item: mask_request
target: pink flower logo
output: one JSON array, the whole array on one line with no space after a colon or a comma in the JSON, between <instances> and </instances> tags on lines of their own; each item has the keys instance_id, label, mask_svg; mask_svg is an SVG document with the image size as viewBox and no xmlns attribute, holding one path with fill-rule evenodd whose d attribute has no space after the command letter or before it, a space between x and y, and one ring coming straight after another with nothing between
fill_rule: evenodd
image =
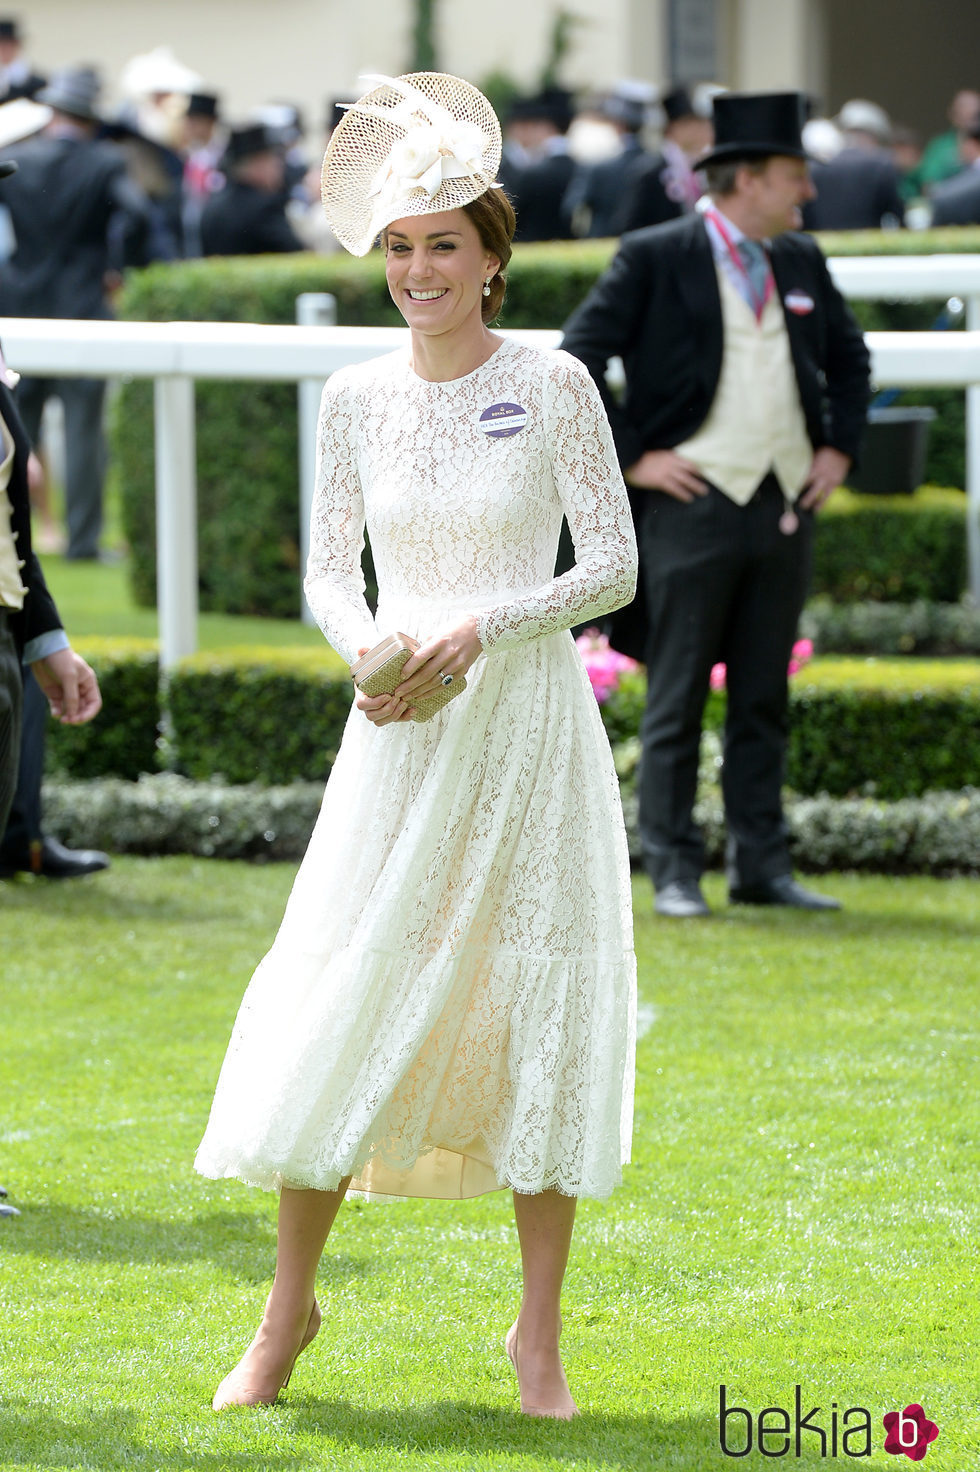
<instances>
[{"instance_id":1,"label":"pink flower logo","mask_svg":"<svg viewBox=\"0 0 980 1472\"><path fill-rule=\"evenodd\" d=\"M618 689L621 675L635 671L638 667L637 662L611 648L607 637L594 628L589 628L582 633L575 642L583 660L594 693L598 702L602 703Z\"/></svg>"},{"instance_id":2,"label":"pink flower logo","mask_svg":"<svg viewBox=\"0 0 980 1472\"><path fill-rule=\"evenodd\" d=\"M938 1427L935 1422L927 1419L921 1404L915 1403L906 1406L903 1412L894 1411L884 1414L883 1423L888 1434L883 1449L890 1454L904 1454L912 1460L919 1461L925 1457L928 1447L938 1436Z\"/></svg>"}]
</instances>

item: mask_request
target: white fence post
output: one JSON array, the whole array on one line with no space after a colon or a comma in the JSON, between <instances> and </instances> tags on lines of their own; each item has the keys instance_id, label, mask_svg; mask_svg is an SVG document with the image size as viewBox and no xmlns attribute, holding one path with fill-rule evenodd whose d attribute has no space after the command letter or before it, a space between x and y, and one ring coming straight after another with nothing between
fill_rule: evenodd
<instances>
[{"instance_id":1,"label":"white fence post","mask_svg":"<svg viewBox=\"0 0 980 1472\"><path fill-rule=\"evenodd\" d=\"M156 479L158 617L161 667L167 668L197 648L198 589L195 411L194 378L180 375L154 379Z\"/></svg>"},{"instance_id":2,"label":"white fence post","mask_svg":"<svg viewBox=\"0 0 980 1472\"><path fill-rule=\"evenodd\" d=\"M967 547L968 586L970 598L974 606L980 608L980 385L971 382L966 388L965 415L966 442ZM980 294L966 297L966 331L980 331Z\"/></svg>"},{"instance_id":3,"label":"white fence post","mask_svg":"<svg viewBox=\"0 0 980 1472\"><path fill-rule=\"evenodd\" d=\"M299 499L300 609L302 621L312 625L315 621L308 607L302 588L309 552L310 526L315 480L316 448L316 430L320 399L325 379L301 378L298 387L298 448L300 495ZM333 327L337 323L337 299L330 293L301 293L296 300L296 319L299 326Z\"/></svg>"}]
</instances>

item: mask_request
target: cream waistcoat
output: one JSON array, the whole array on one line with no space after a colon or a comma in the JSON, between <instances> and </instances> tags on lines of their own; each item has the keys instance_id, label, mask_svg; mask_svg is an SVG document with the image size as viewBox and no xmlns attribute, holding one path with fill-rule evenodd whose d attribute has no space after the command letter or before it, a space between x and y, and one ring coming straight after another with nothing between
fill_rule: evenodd
<instances>
[{"instance_id":1,"label":"cream waistcoat","mask_svg":"<svg viewBox=\"0 0 980 1472\"><path fill-rule=\"evenodd\" d=\"M786 497L794 501L802 488L813 456L800 400L781 303L773 292L759 321L720 268L716 267L722 306L724 351L721 374L712 406L705 421L693 436L675 447L678 454L694 463L702 475L739 504L747 504L770 469L774 471Z\"/></svg>"},{"instance_id":2,"label":"cream waistcoat","mask_svg":"<svg viewBox=\"0 0 980 1472\"><path fill-rule=\"evenodd\" d=\"M6 424L0 415L0 436L2 440L3 458L0 462L0 606L16 610L22 609L26 592L20 573L25 561L18 558L15 536L12 530L12 508L7 492L12 469L15 450L14 443Z\"/></svg>"}]
</instances>

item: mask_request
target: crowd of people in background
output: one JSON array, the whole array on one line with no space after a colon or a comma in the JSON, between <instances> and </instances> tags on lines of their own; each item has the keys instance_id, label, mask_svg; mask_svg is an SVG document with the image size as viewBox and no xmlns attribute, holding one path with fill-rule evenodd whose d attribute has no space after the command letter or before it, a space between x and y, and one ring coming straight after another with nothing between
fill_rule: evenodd
<instances>
[{"instance_id":1,"label":"crowd of people in background","mask_svg":"<svg viewBox=\"0 0 980 1472\"><path fill-rule=\"evenodd\" d=\"M332 100L312 126L289 102L273 101L240 118L228 117L222 97L164 46L130 60L115 83L123 103L110 110L102 106L103 80L92 67L81 65L48 77L27 57L18 20L0 19L0 145L19 153L52 132L62 137L78 126L121 161L127 196L117 200L106 249L109 288L125 267L196 256L337 249L319 205L320 161L343 105ZM704 187L696 162L711 145L713 84L664 86L626 80L590 97L578 98L558 87L514 97L504 111L505 144L500 177L517 210L519 241L613 236L692 211ZM850 99L833 118L813 114L805 132L818 194L805 213L807 229L848 229L980 223L980 90L960 90L949 103L947 128L925 143L870 99ZM0 263L5 275L19 253L14 200L0 214Z\"/></svg>"}]
</instances>

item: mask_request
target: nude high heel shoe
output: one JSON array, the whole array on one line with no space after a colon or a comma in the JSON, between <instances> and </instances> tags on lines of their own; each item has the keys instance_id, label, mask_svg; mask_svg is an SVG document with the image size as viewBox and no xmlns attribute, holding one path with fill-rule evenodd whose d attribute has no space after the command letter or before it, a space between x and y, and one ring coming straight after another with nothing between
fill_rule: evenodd
<instances>
[{"instance_id":1,"label":"nude high heel shoe","mask_svg":"<svg viewBox=\"0 0 980 1472\"><path fill-rule=\"evenodd\" d=\"M518 1323L515 1321L505 1338L505 1349L512 1364L517 1378L520 1394L520 1410L522 1414L533 1417L568 1420L581 1414L572 1398L563 1374L564 1392L551 1406L529 1404L525 1402L518 1362L517 1346L518 1342Z\"/></svg>"},{"instance_id":2,"label":"nude high heel shoe","mask_svg":"<svg viewBox=\"0 0 980 1472\"><path fill-rule=\"evenodd\" d=\"M301 1343L286 1369L282 1380L271 1393L250 1383L251 1370L243 1370L242 1365L249 1351L238 1364L223 1380L215 1393L212 1403L212 1410L219 1411L235 1406L271 1405L288 1385L298 1357L312 1342L319 1330L321 1322L321 1312L315 1299Z\"/></svg>"}]
</instances>

